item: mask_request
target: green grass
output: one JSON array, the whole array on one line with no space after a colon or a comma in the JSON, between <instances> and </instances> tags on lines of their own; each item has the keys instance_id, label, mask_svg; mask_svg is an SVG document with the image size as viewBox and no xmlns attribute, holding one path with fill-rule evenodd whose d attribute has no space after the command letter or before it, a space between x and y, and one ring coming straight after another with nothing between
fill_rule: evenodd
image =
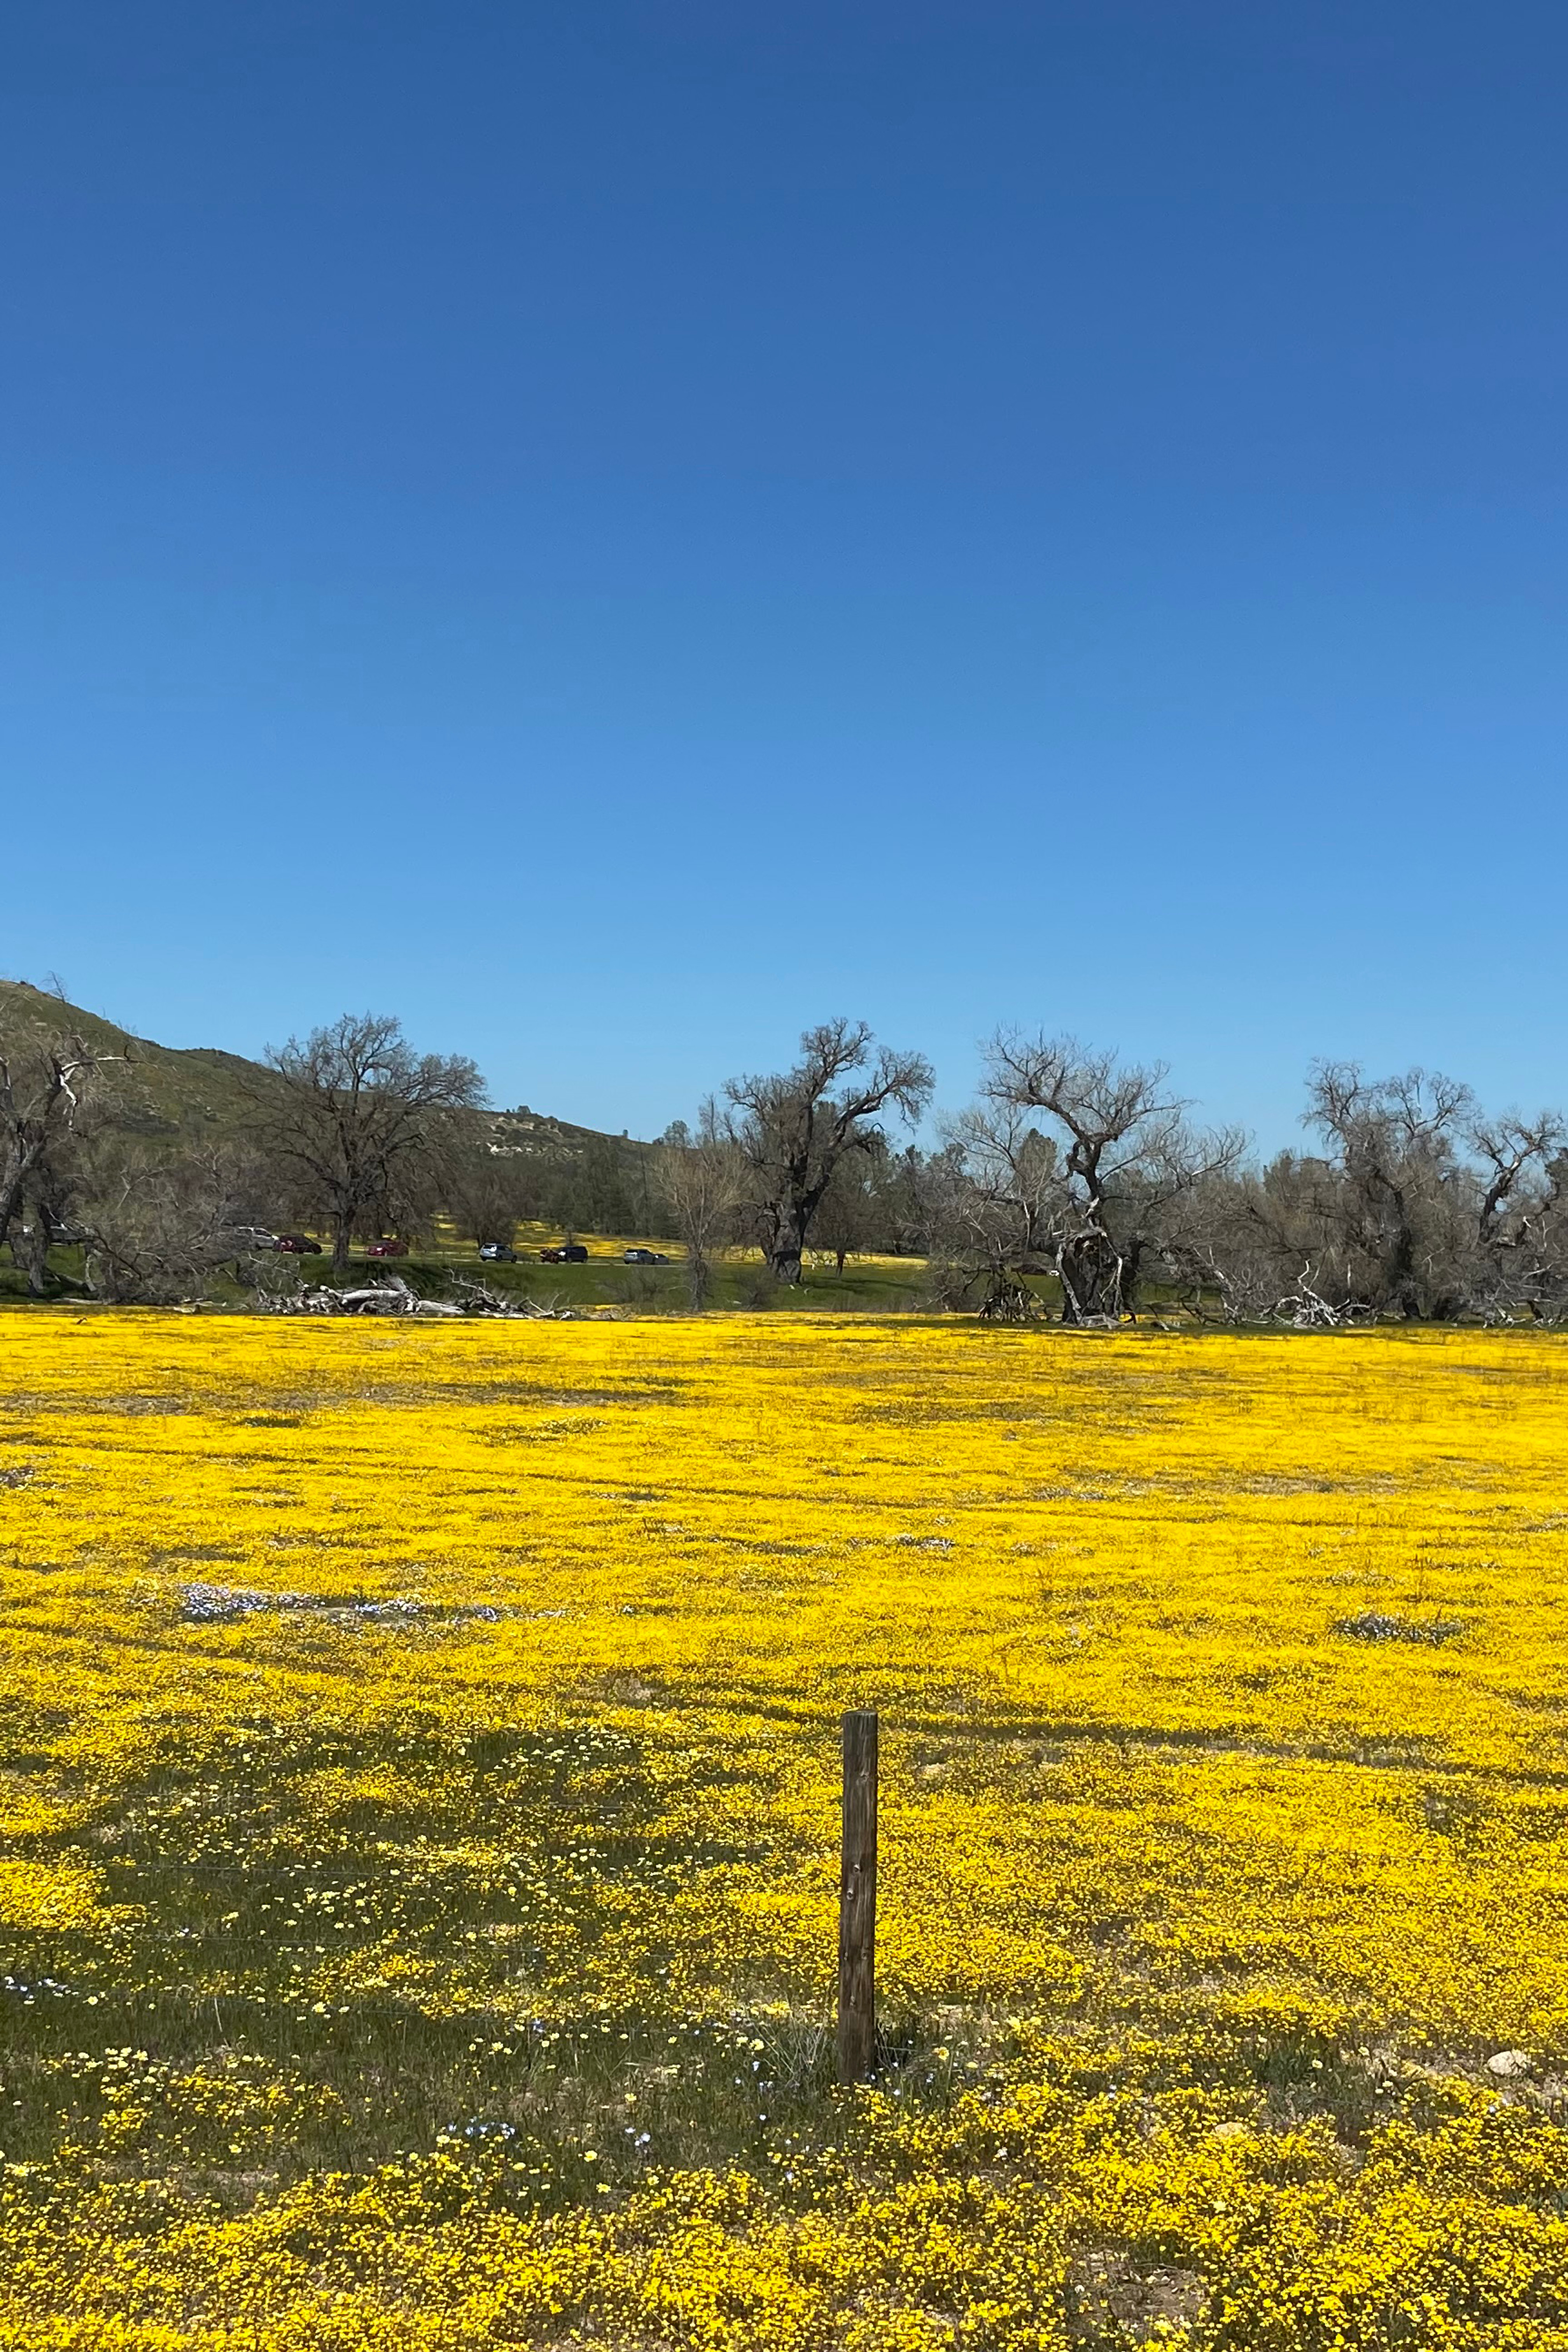
<instances>
[{"instance_id":1,"label":"green grass","mask_svg":"<svg viewBox=\"0 0 1568 2352\"><path fill-rule=\"evenodd\" d=\"M361 1249L353 1253L347 1282L353 1286L397 1275L423 1296L447 1297L457 1295L453 1276L481 1282L493 1292L549 1306L587 1310L613 1307L644 1314L685 1313L691 1310L687 1274L675 1244L666 1244L671 1262L663 1265L626 1265L621 1257L622 1243L594 1239L586 1264L540 1264L536 1251L515 1265L483 1264L474 1245L446 1239L398 1260L371 1260ZM779 1286L755 1255L731 1258L716 1266L708 1303L710 1309L880 1313L913 1311L928 1304L924 1260L868 1257L849 1261L841 1278L831 1265L807 1267L799 1286ZM50 1254L50 1296L44 1302L28 1301L23 1275L0 1252L0 1305L65 1304L83 1299L81 1250L64 1247ZM209 1285L210 1303L236 1310L254 1307L255 1295L224 1270ZM308 1284L332 1284L329 1259L296 1260Z\"/></svg>"},{"instance_id":2,"label":"green grass","mask_svg":"<svg viewBox=\"0 0 1568 2352\"><path fill-rule=\"evenodd\" d=\"M624 1244L597 1239L585 1244L592 1253L585 1264L545 1265L536 1253L511 1265L481 1263L474 1245L451 1244L413 1253L407 1259L375 1262L355 1252L351 1271L356 1282L395 1272L425 1295L450 1296L454 1276L482 1282L496 1294L576 1308L616 1307L656 1314L689 1312L689 1276L674 1244L667 1244L671 1262L662 1265L626 1265L620 1254ZM758 1256L731 1258L716 1266L708 1305L714 1309L889 1312L909 1309L923 1302L926 1268L921 1260L851 1259L841 1280L831 1265L807 1268L798 1286L774 1283ZM323 1278L323 1261L308 1261L318 1279Z\"/></svg>"},{"instance_id":3,"label":"green grass","mask_svg":"<svg viewBox=\"0 0 1568 2352\"><path fill-rule=\"evenodd\" d=\"M923 1302L926 1265L920 1260L850 1260L841 1279L831 1266L806 1269L799 1286L774 1283L759 1258L730 1260L716 1266L708 1303L712 1309L893 1312L912 1308ZM628 1266L616 1258L594 1256L582 1265L547 1265L536 1263L477 1268L492 1288L543 1301L554 1297L565 1306L617 1305L653 1313L689 1311L689 1290L685 1265L675 1261L664 1266Z\"/></svg>"}]
</instances>

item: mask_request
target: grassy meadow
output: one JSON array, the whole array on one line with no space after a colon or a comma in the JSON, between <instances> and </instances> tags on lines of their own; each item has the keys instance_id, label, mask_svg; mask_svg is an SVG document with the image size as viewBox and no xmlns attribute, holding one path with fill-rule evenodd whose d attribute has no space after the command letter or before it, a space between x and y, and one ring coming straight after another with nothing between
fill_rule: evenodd
<instances>
[{"instance_id":1,"label":"grassy meadow","mask_svg":"<svg viewBox=\"0 0 1568 2352\"><path fill-rule=\"evenodd\" d=\"M403 1260L372 1260L361 1245L351 1254L351 1282L384 1281L395 1275L427 1297L461 1298L461 1281L481 1282L493 1292L559 1311L618 1310L637 1315L689 1313L691 1300L681 1244L660 1236L580 1236L590 1254L585 1264L541 1264L539 1251L567 1237L561 1229L531 1224L518 1228L519 1262L491 1265L479 1259L476 1245L440 1224ZM759 1251L736 1248L723 1252L712 1265L709 1306L722 1311L900 1314L929 1308L931 1284L926 1260L868 1253L852 1255L840 1275L829 1254L810 1253L799 1285L780 1285L770 1274ZM85 1297L82 1248L61 1244L49 1253L50 1296L43 1302L28 1299L25 1275L5 1257L0 1260L0 1309L92 1301ZM301 1276L308 1284L332 1280L325 1256L279 1261L268 1256L250 1267L247 1281ZM249 1310L256 1294L226 1265L213 1271L205 1304ZM634 1243L666 1254L661 1265L626 1265L623 1251ZM1055 1284L1043 1279L1037 1287L1049 1300Z\"/></svg>"},{"instance_id":2,"label":"grassy meadow","mask_svg":"<svg viewBox=\"0 0 1568 2352\"><path fill-rule=\"evenodd\" d=\"M574 1235L589 1252L585 1264L549 1265L540 1262L540 1252L568 1237L561 1229L531 1223L517 1227L518 1263L495 1265L479 1261L476 1248L444 1226L395 1268L436 1297L452 1296L452 1276L481 1279L491 1290L563 1309L621 1308L636 1315L689 1312L690 1299L685 1247L677 1240L657 1235ZM711 1265L709 1308L730 1312L899 1314L930 1309L931 1272L926 1259L868 1252L852 1254L841 1273L829 1252L808 1251L799 1284L780 1284L769 1271L760 1249L736 1246L718 1253ZM627 1266L623 1251L635 1244L664 1254L664 1264ZM361 1265L356 1252L356 1278L374 1269L374 1260Z\"/></svg>"},{"instance_id":3,"label":"grassy meadow","mask_svg":"<svg viewBox=\"0 0 1568 2352\"><path fill-rule=\"evenodd\" d=\"M13 2352L461 2352L532 2346L656 2352L1047 2352L1156 2344L1227 2352L1563 2352L1568 2346L1568 1341L1514 1333L1080 1338L942 1321L783 1316L422 1326L58 1310L0 1317L0 2347ZM870 2087L837 2090L827 2044L836 1939L837 1723L848 1705L882 1712L881 2069Z\"/></svg>"}]
</instances>

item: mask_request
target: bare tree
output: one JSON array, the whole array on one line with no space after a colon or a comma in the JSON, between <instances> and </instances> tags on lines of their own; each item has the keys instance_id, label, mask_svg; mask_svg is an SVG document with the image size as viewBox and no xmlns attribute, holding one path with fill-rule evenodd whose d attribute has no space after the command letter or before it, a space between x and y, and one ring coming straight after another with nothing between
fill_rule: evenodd
<instances>
[{"instance_id":1,"label":"bare tree","mask_svg":"<svg viewBox=\"0 0 1568 2352\"><path fill-rule=\"evenodd\" d=\"M816 1213L812 1231L816 1245L833 1254L838 1278L842 1280L848 1256L873 1248L879 1228L879 1207L874 1181L878 1163L888 1156L880 1147L871 1152L844 1156L840 1160Z\"/></svg>"},{"instance_id":2,"label":"bare tree","mask_svg":"<svg viewBox=\"0 0 1568 2352\"><path fill-rule=\"evenodd\" d=\"M143 1136L105 1125L90 1138L77 1172L73 1204L86 1234L85 1266L89 1289L112 1303L167 1305L201 1297L219 1269L244 1257L244 1244L237 1229L253 1223L258 1173L251 1151L237 1138L161 1137L154 1149Z\"/></svg>"},{"instance_id":3,"label":"bare tree","mask_svg":"<svg viewBox=\"0 0 1568 2352\"><path fill-rule=\"evenodd\" d=\"M710 1099L704 1103L695 1136L679 1121L661 1139L658 1162L658 1179L675 1234L685 1244L687 1276L691 1306L700 1311L710 1292L714 1257L733 1234L735 1216L745 1195L745 1168Z\"/></svg>"},{"instance_id":4,"label":"bare tree","mask_svg":"<svg viewBox=\"0 0 1568 2352\"><path fill-rule=\"evenodd\" d=\"M1330 1232L1339 1262L1334 1274L1347 1290L1365 1295L1378 1308L1403 1317L1450 1318L1461 1310L1467 1288L1465 1262L1475 1233L1473 1182L1461 1151L1477 1121L1474 1097L1463 1083L1417 1068L1382 1080L1368 1080L1355 1063L1327 1061L1313 1065L1304 1120L1324 1136L1334 1182L1329 1202ZM1500 1133L1499 1207L1518 1178L1508 1174L1510 1147Z\"/></svg>"},{"instance_id":5,"label":"bare tree","mask_svg":"<svg viewBox=\"0 0 1568 2352\"><path fill-rule=\"evenodd\" d=\"M1468 1303L1489 1319L1511 1319L1523 1313L1536 1319L1556 1319L1568 1286L1568 1232L1564 1228L1564 1186L1568 1180L1568 1129L1560 1114L1543 1110L1529 1120L1512 1110L1496 1117L1476 1115L1465 1137L1476 1164L1475 1240L1476 1268L1468 1286Z\"/></svg>"},{"instance_id":6,"label":"bare tree","mask_svg":"<svg viewBox=\"0 0 1568 2352\"><path fill-rule=\"evenodd\" d=\"M1159 1243L1174 1204L1199 1185L1234 1169L1244 1148L1239 1131L1197 1135L1184 1121L1184 1102L1166 1092L1164 1066L1121 1065L1112 1054L1087 1049L1070 1038L1025 1038L1001 1032L988 1049L983 1095L996 1114L1040 1111L1056 1129L1059 1157L1052 1171L1059 1184L1049 1213L1051 1258L1061 1289L1063 1319L1070 1324L1111 1323L1134 1306L1145 1255Z\"/></svg>"},{"instance_id":7,"label":"bare tree","mask_svg":"<svg viewBox=\"0 0 1568 2352\"><path fill-rule=\"evenodd\" d=\"M748 1172L748 1202L773 1278L791 1285L801 1280L803 1254L815 1215L845 1156L870 1151L886 1139L876 1119L890 1105L910 1121L918 1118L930 1099L934 1076L924 1056L876 1046L868 1024L839 1018L803 1033L800 1061L786 1073L731 1079L723 1090L731 1108L723 1124Z\"/></svg>"},{"instance_id":8,"label":"bare tree","mask_svg":"<svg viewBox=\"0 0 1568 2352\"><path fill-rule=\"evenodd\" d=\"M350 1014L266 1055L277 1083L258 1104L259 1129L282 1168L314 1196L331 1233L333 1268L344 1272L353 1235L368 1219L381 1223L413 1195L459 1137L459 1118L483 1102L483 1084L474 1063L466 1057L415 1054L395 1018Z\"/></svg>"},{"instance_id":9,"label":"bare tree","mask_svg":"<svg viewBox=\"0 0 1568 2352\"><path fill-rule=\"evenodd\" d=\"M1511 1110L1494 1118L1479 1114L1469 1124L1467 1139L1482 1165L1482 1190L1477 1213L1477 1242L1484 1251L1493 1252L1518 1248L1532 1208L1540 1205L1542 1183L1568 1142L1568 1129L1560 1114L1544 1110L1529 1121Z\"/></svg>"},{"instance_id":10,"label":"bare tree","mask_svg":"<svg viewBox=\"0 0 1568 2352\"><path fill-rule=\"evenodd\" d=\"M37 1018L26 1016L9 1024L0 1040L0 1244L9 1240L14 1262L26 1272L29 1292L41 1297L47 1286L47 1253L52 1234L62 1223L62 1205L69 1185L71 1151L105 1065L126 1058L99 1052L75 1034L58 1031Z\"/></svg>"},{"instance_id":11,"label":"bare tree","mask_svg":"<svg viewBox=\"0 0 1568 2352\"><path fill-rule=\"evenodd\" d=\"M1322 1328L1388 1315L1422 1318L1556 1319L1568 1303L1567 1127L1557 1113L1484 1115L1461 1082L1415 1069L1390 1078L1368 1079L1357 1066L1343 1061L1318 1063L1310 1073L1306 1119L1324 1139L1318 1154L1280 1153L1264 1168L1195 1191L1184 1204L1167 1256L1184 1255L1194 1280L1207 1284L1229 1316Z\"/></svg>"},{"instance_id":12,"label":"bare tree","mask_svg":"<svg viewBox=\"0 0 1568 2352\"><path fill-rule=\"evenodd\" d=\"M449 1152L441 1180L442 1206L451 1214L460 1232L476 1243L512 1244L519 1222L540 1214L542 1196L542 1178L536 1161L523 1151L481 1134Z\"/></svg>"},{"instance_id":13,"label":"bare tree","mask_svg":"<svg viewBox=\"0 0 1568 2352\"><path fill-rule=\"evenodd\" d=\"M1333 1238L1338 1178L1325 1160L1283 1152L1263 1168L1223 1171L1182 1196L1162 1243L1162 1258L1184 1306L1198 1318L1253 1323L1285 1322L1295 1328L1331 1328L1368 1318L1375 1309L1344 1280L1342 1260Z\"/></svg>"},{"instance_id":14,"label":"bare tree","mask_svg":"<svg viewBox=\"0 0 1568 2352\"><path fill-rule=\"evenodd\" d=\"M1055 1271L1055 1236L1068 1199L1057 1140L1043 1133L1036 1118L1011 1102L980 1102L943 1126L944 1149L925 1167L924 1181L928 1231L938 1295L952 1307L975 1304L986 1319L1027 1320L1044 1312L1040 1295L1029 1278Z\"/></svg>"}]
</instances>

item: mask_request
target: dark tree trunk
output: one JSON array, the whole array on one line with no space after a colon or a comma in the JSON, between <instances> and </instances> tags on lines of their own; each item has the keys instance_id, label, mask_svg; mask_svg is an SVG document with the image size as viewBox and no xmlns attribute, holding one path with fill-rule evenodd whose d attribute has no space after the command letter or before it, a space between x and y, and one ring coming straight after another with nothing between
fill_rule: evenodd
<instances>
[{"instance_id":1,"label":"dark tree trunk","mask_svg":"<svg viewBox=\"0 0 1568 2352\"><path fill-rule=\"evenodd\" d=\"M1121 1311L1122 1260L1107 1236L1093 1233L1073 1236L1061 1244L1058 1254L1058 1271L1062 1288L1062 1320L1076 1326L1117 1320Z\"/></svg>"},{"instance_id":2,"label":"dark tree trunk","mask_svg":"<svg viewBox=\"0 0 1568 2352\"><path fill-rule=\"evenodd\" d=\"M43 1148L40 1138L16 1143L4 1179L0 1183L0 1243L14 1239L24 1212L25 1196Z\"/></svg>"},{"instance_id":3,"label":"dark tree trunk","mask_svg":"<svg viewBox=\"0 0 1568 2352\"><path fill-rule=\"evenodd\" d=\"M39 1210L35 1203L31 1225L24 1226L20 1213L13 1221L10 1230L10 1241L14 1264L26 1274L28 1294L35 1298L45 1297L47 1285L47 1238Z\"/></svg>"},{"instance_id":4,"label":"dark tree trunk","mask_svg":"<svg viewBox=\"0 0 1568 2352\"><path fill-rule=\"evenodd\" d=\"M332 1220L332 1243L331 1264L333 1272L340 1276L347 1272L352 1234L352 1220L344 1215L335 1215Z\"/></svg>"},{"instance_id":5,"label":"dark tree trunk","mask_svg":"<svg viewBox=\"0 0 1568 2352\"><path fill-rule=\"evenodd\" d=\"M1128 1242L1122 1255L1120 1288L1120 1307L1135 1320L1137 1312L1140 1272L1143 1246L1141 1239L1133 1238Z\"/></svg>"},{"instance_id":6,"label":"dark tree trunk","mask_svg":"<svg viewBox=\"0 0 1568 2352\"><path fill-rule=\"evenodd\" d=\"M802 1198L797 1190L784 1205L775 1206L769 1219L770 1230L766 1254L773 1277L780 1283L799 1284L803 1279L802 1262L807 1228L821 1192L814 1198Z\"/></svg>"},{"instance_id":7,"label":"dark tree trunk","mask_svg":"<svg viewBox=\"0 0 1568 2352\"><path fill-rule=\"evenodd\" d=\"M1392 1188L1394 1205L1395 1225L1386 1261L1385 1280L1389 1295L1399 1314L1408 1320L1420 1317L1422 1304L1415 1275L1414 1237L1409 1223L1403 1194Z\"/></svg>"}]
</instances>

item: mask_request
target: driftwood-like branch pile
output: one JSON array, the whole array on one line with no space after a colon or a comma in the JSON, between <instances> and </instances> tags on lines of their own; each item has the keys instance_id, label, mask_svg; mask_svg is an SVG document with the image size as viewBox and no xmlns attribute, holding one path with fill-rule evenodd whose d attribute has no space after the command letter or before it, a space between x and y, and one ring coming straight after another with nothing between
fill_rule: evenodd
<instances>
[{"instance_id":1,"label":"driftwood-like branch pile","mask_svg":"<svg viewBox=\"0 0 1568 2352\"><path fill-rule=\"evenodd\" d=\"M458 1301L422 1297L400 1276L395 1276L354 1289L339 1290L329 1286L308 1286L290 1297L277 1297L268 1302L269 1311L287 1314L394 1316L435 1318L572 1319L572 1310L521 1297L510 1298L497 1294L486 1286L457 1277L458 1286L465 1295Z\"/></svg>"}]
</instances>

